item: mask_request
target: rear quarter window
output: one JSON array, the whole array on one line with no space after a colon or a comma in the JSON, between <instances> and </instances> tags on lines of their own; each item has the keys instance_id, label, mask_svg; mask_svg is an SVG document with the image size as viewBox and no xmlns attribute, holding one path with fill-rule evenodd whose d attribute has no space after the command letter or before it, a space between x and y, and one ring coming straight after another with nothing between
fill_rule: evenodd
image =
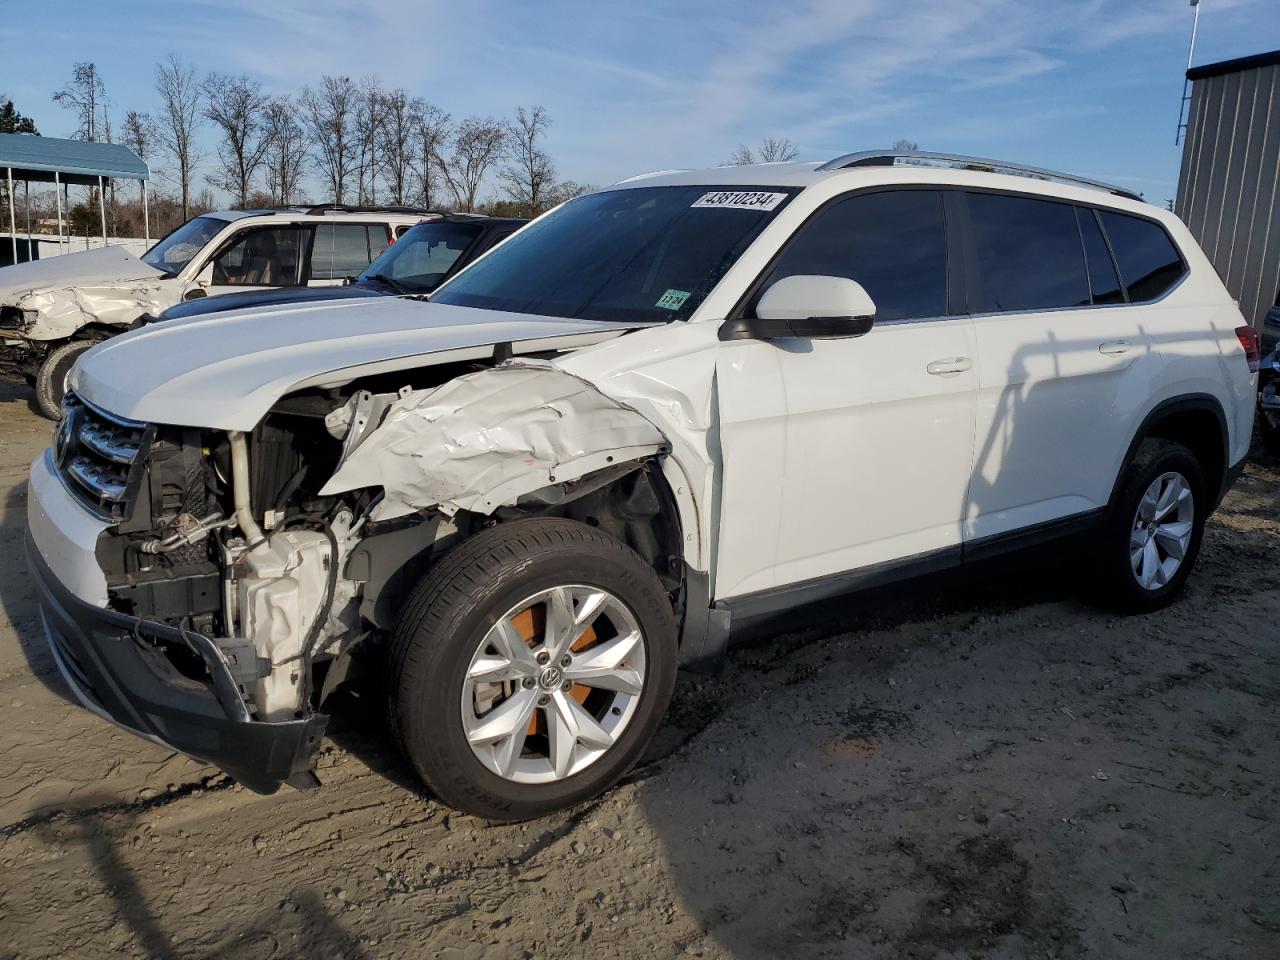
<instances>
[{"instance_id":1,"label":"rear quarter window","mask_svg":"<svg viewBox=\"0 0 1280 960\"><path fill-rule=\"evenodd\" d=\"M1100 216L1111 245L1130 302L1140 302L1154 300L1165 294L1180 281L1187 271L1181 255L1163 227L1156 223L1137 217L1110 211L1100 211Z\"/></svg>"}]
</instances>

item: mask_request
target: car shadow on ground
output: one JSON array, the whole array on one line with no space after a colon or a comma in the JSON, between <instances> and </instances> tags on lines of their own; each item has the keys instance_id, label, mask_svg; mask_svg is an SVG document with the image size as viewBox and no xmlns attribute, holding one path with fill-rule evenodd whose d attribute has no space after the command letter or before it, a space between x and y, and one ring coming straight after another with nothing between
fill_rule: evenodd
<instances>
[{"instance_id":1,"label":"car shadow on ground","mask_svg":"<svg viewBox=\"0 0 1280 960\"><path fill-rule=\"evenodd\" d=\"M115 916L125 929L112 934L117 941L135 940L133 951L152 960L172 960L191 955L187 947L180 948L147 898L139 878L123 859L119 845L129 833L145 834L149 826L142 822L143 810L121 812L113 797L87 798L75 808L36 812L35 834L52 849L80 848L103 890L109 891L116 906ZM335 957L363 960L368 956L356 938L344 930L315 889L301 882L287 890L287 897L262 905L256 914L244 918L224 931L217 942L202 945L199 955L207 960L253 957ZM111 811L109 819L99 811Z\"/></svg>"}]
</instances>

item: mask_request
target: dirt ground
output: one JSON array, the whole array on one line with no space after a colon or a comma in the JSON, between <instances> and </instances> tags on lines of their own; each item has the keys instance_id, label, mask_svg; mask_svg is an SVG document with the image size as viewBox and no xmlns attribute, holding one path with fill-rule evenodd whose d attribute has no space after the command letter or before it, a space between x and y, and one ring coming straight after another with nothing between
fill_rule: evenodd
<instances>
[{"instance_id":1,"label":"dirt ground","mask_svg":"<svg viewBox=\"0 0 1280 960\"><path fill-rule=\"evenodd\" d=\"M358 696L344 705L320 764L321 789L258 797L204 766L122 733L70 703L46 653L22 557L27 465L50 435L19 385L0 383L0 708L0 957L368 958L703 957L1280 958L1280 461L1255 461L1212 522L1186 598L1148 619L1114 619L1073 599L1070 574L1083 560L1021 564L962 583L910 585L847 604L834 624L737 648L720 676L682 676L672 717L647 763L602 800L554 818L518 826L491 826L442 808L416 787Z\"/></svg>"}]
</instances>

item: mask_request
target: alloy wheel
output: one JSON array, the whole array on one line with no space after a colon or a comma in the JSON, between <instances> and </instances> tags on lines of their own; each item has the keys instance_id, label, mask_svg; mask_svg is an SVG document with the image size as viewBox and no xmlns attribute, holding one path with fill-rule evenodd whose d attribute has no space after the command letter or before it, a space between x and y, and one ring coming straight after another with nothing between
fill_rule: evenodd
<instances>
[{"instance_id":1,"label":"alloy wheel","mask_svg":"<svg viewBox=\"0 0 1280 960\"><path fill-rule=\"evenodd\" d=\"M471 658L463 684L461 706L464 733L474 755L488 770L505 779L530 784L555 782L577 774L604 756L631 722L644 688L646 641L637 619L624 602L607 590L587 585L562 585L541 591L513 606L488 631Z\"/></svg>"},{"instance_id":2,"label":"alloy wheel","mask_svg":"<svg viewBox=\"0 0 1280 960\"><path fill-rule=\"evenodd\" d=\"M1139 585L1147 590L1158 590L1169 583L1183 563L1190 545L1194 524L1194 499L1190 485L1179 472L1167 472L1156 478L1140 499L1130 534L1130 567Z\"/></svg>"}]
</instances>

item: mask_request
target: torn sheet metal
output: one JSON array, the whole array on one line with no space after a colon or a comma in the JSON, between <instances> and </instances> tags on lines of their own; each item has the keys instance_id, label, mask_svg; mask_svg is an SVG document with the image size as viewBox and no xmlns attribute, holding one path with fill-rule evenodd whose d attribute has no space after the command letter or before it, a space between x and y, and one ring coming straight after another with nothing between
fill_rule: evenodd
<instances>
[{"instance_id":1,"label":"torn sheet metal","mask_svg":"<svg viewBox=\"0 0 1280 960\"><path fill-rule=\"evenodd\" d=\"M325 495L369 487L382 487L386 494L373 513L373 520L391 519L433 506L451 514L462 508L486 515L528 493L555 483L574 480L599 469L669 449L662 432L642 415L607 397L586 382L548 364L520 362L465 375L431 391L413 391L392 404L382 424L350 455L320 492Z\"/></svg>"}]
</instances>

